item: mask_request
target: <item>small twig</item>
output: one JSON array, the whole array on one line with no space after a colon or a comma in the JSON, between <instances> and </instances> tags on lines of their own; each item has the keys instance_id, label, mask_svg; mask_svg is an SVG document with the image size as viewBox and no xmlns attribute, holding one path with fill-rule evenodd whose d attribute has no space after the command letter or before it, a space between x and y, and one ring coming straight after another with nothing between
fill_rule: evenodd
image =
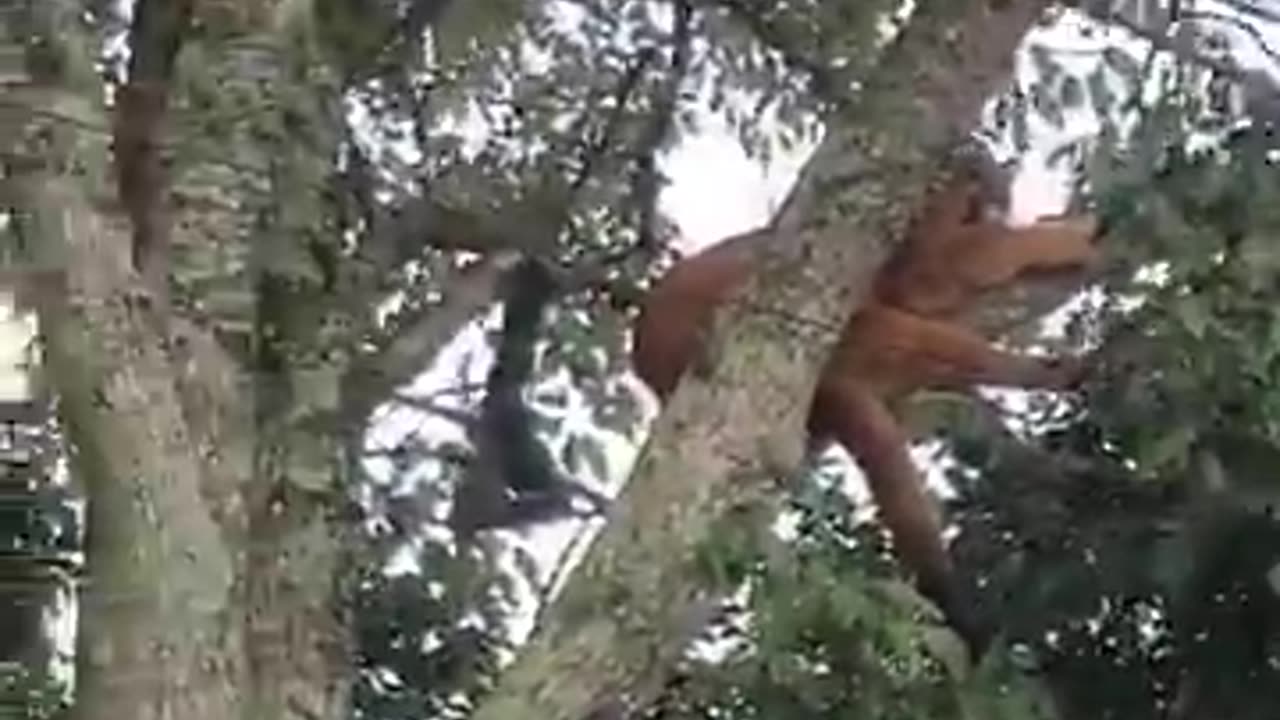
<instances>
[{"instance_id":1,"label":"small twig","mask_svg":"<svg viewBox=\"0 0 1280 720\"><path fill-rule=\"evenodd\" d=\"M1223 77L1241 84L1245 79L1244 71L1228 61L1180 44L1175 38L1142 25L1120 14L1103 11L1091 6L1089 10L1092 16L1106 24L1113 24L1150 43L1153 47L1172 54L1181 59L1191 62L1218 73Z\"/></svg>"},{"instance_id":2,"label":"small twig","mask_svg":"<svg viewBox=\"0 0 1280 720\"><path fill-rule=\"evenodd\" d=\"M1259 2L1255 2L1251 0L1217 0L1221 3L1230 7L1243 15L1254 17L1264 21L1273 23L1280 24L1280 12L1269 10L1265 10ZM1271 0L1262 0L1270 4Z\"/></svg>"},{"instance_id":3,"label":"small twig","mask_svg":"<svg viewBox=\"0 0 1280 720\"><path fill-rule=\"evenodd\" d=\"M545 583L536 592L536 602L530 636L535 635L541 628L557 592L570 575L572 570L581 559L586 549L594 538L595 533L591 532L592 523L589 518L577 517L579 531L572 536L566 546L556 558Z\"/></svg>"},{"instance_id":4,"label":"small twig","mask_svg":"<svg viewBox=\"0 0 1280 720\"><path fill-rule=\"evenodd\" d=\"M655 233L658 209L658 197L661 185L656 155L658 149L671 132L680 88L687 74L691 56L693 8L688 0L674 0L671 70L663 87L656 98L649 126L639 139L637 150L637 171L632 183L639 212L637 239L637 246L642 251L651 254L658 248Z\"/></svg>"},{"instance_id":5,"label":"small twig","mask_svg":"<svg viewBox=\"0 0 1280 720\"><path fill-rule=\"evenodd\" d=\"M454 422L465 427L475 424L476 418L474 414L465 410L439 403L430 396L416 396L405 393L395 393L392 397L393 401L410 408L432 414Z\"/></svg>"},{"instance_id":6,"label":"small twig","mask_svg":"<svg viewBox=\"0 0 1280 720\"><path fill-rule=\"evenodd\" d=\"M836 71L823 63L796 50L791 39L785 37L781 29L774 23L767 19L764 7L749 7L745 0L719 0L719 5L729 11L731 15L744 25L761 43L781 54L786 63L808 75L815 93L825 100L836 103L848 99L843 97Z\"/></svg>"},{"instance_id":7,"label":"small twig","mask_svg":"<svg viewBox=\"0 0 1280 720\"><path fill-rule=\"evenodd\" d=\"M652 63L656 54L650 47L640 51L633 63L623 75L614 91L613 100L614 105L606 119L598 137L594 141L586 140L583 144L583 163L569 187L571 193L576 193L592 175L595 165L605 154L613 138L621 126L625 113L625 109L644 72ZM581 116L581 128L585 125L591 114L589 110Z\"/></svg>"},{"instance_id":8,"label":"small twig","mask_svg":"<svg viewBox=\"0 0 1280 720\"><path fill-rule=\"evenodd\" d=\"M19 110L32 117L71 127L88 134L105 137L111 135L111 127L38 106L22 98L20 93L0 93L0 108L6 108Z\"/></svg>"},{"instance_id":9,"label":"small twig","mask_svg":"<svg viewBox=\"0 0 1280 720\"><path fill-rule=\"evenodd\" d=\"M1280 63L1280 55L1267 41L1257 26L1240 18L1217 12L1211 11L1199 10L1195 11L1186 11L1183 16L1184 19L1216 22L1231 26L1249 36L1263 53L1274 62Z\"/></svg>"}]
</instances>

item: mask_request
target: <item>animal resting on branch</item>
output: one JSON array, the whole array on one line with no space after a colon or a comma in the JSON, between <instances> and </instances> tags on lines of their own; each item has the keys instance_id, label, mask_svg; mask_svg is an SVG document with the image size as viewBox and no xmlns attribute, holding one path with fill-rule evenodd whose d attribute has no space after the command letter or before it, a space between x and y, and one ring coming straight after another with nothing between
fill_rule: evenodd
<instances>
[{"instance_id":1,"label":"animal resting on branch","mask_svg":"<svg viewBox=\"0 0 1280 720\"><path fill-rule=\"evenodd\" d=\"M942 518L908 452L910 437L892 413L893 404L918 389L969 390L977 384L1067 391L1080 380L1083 365L1079 358L1044 358L998 349L975 330L961 323L960 316L986 292L1041 273L1087 269L1097 262L1098 223L1087 215L1043 219L1027 227L1012 227L986 213L994 191L976 163L970 163L929 196L911 224L903 243L876 275L871 297L848 319L820 377L809 411L808 429L813 442L838 441L860 465L900 561L914 574L920 590L935 601L977 655L988 640L962 597L942 535ZM754 246L769 239L768 229L731 237L676 263L645 298L635 327L633 361L637 373L663 401L674 391L682 373L701 352L715 308L729 301L753 270Z\"/></svg>"}]
</instances>

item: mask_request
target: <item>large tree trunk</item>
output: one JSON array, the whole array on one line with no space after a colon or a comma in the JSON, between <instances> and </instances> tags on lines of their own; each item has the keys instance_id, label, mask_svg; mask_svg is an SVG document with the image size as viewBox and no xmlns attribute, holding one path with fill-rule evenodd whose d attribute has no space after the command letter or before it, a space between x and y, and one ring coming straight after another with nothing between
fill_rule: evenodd
<instances>
[{"instance_id":1,"label":"large tree trunk","mask_svg":"<svg viewBox=\"0 0 1280 720\"><path fill-rule=\"evenodd\" d=\"M81 26L81 3L68 0L30 0L26 17L6 29L13 38L41 37L48 54L12 96L25 104L26 147L14 148L24 171L17 179L20 226L41 281L28 295L39 311L49 382L58 397L75 469L88 494L86 581L81 596L76 703L80 717L206 720L346 717L351 673L344 585L349 551L341 439L350 435L332 419L343 369L281 353L264 367L263 339L310 342L315 328L286 314L289 307L317 307L315 283L297 282L267 298L262 289L294 269L259 257L269 236L279 246L292 230L289 220L323 218L316 208L337 143L334 113L299 104L324 92L309 85L325 70L315 57L297 57L306 17L295 4L267 0L239 3L197 2L195 13L207 39L183 70L187 88L214 88L224 136L172 133L146 141L177 156L172 241L177 249L221 248L241 254L246 266L220 295L233 301L193 322L170 312L161 287L144 283L132 254L140 217L117 198L109 117L101 102L101 84L91 64L99 45ZM285 113L308 130L303 140L282 131ZM196 138L210 144L193 150L196 162L180 157ZM313 75L287 72L301 65Z\"/></svg>"},{"instance_id":2,"label":"large tree trunk","mask_svg":"<svg viewBox=\"0 0 1280 720\"><path fill-rule=\"evenodd\" d=\"M228 467L213 473L184 411L164 328L137 295L129 260L131 227L103 198L113 182L107 136L76 129L109 127L92 69L76 62L95 47L78 27L75 3L47 2L32 9L66 61L61 77L36 77L23 96L33 109L32 125L47 131L48 144L27 149L35 167L22 177L23 235L38 254L34 261L59 268L57 284L45 279L36 295L50 383L60 398L59 412L71 446L73 471L88 490L87 559L78 648L78 706L83 717L178 718L226 718L239 716L245 677L240 550L234 543L244 514L225 490L248 478L245 467Z\"/></svg>"},{"instance_id":3,"label":"large tree trunk","mask_svg":"<svg viewBox=\"0 0 1280 720\"><path fill-rule=\"evenodd\" d=\"M699 548L731 509L769 498L768 485L796 469L802 456L803 422L817 373L838 329L863 299L871 278L919 202L942 153L976 125L983 101L1009 77L1015 48L1048 3L1044 0L1011 0L992 10L986 0L920 2L910 26L888 51L853 101L828 118L828 135L774 227L780 239L762 260L765 270L718 319L710 343L709 364L685 378L656 425L616 514L548 614L544 625L475 716L484 720L524 717L579 720L612 705L646 705L664 672L680 657L707 591L694 568ZM804 323L786 323L785 317L804 317Z\"/></svg>"}]
</instances>

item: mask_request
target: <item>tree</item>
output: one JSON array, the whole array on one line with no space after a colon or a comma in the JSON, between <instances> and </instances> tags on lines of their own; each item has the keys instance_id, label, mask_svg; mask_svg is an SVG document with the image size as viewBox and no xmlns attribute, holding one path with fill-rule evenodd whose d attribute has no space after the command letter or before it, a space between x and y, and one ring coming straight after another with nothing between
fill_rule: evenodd
<instances>
[{"instance_id":1,"label":"tree","mask_svg":"<svg viewBox=\"0 0 1280 720\"><path fill-rule=\"evenodd\" d=\"M355 476L364 428L383 395L416 372L435 345L489 301L488 289L505 267L499 257L454 272L456 304L438 316L419 305L397 315L390 327L377 325L376 302L411 280L385 285L390 273L461 229L432 217L431 237L397 238L380 225L355 252L343 245L341 202L375 186L345 187L332 159L353 151L339 107L341 92L409 69L382 65L384 52L410 52L387 33L400 22L390 4L375 7L360 37L346 37L340 5L295 3L139 2L126 19L110 3L25 2L5 14L7 81L5 147L7 234L22 256L22 301L38 311L47 375L89 503L76 693L78 713L140 717L339 717L348 706L352 674L350 617L354 562L364 552L355 525ZM103 79L94 60L116 38L128 44L129 59L107 56ZM413 13L402 37L416 39L435 13Z\"/></svg>"},{"instance_id":2,"label":"tree","mask_svg":"<svg viewBox=\"0 0 1280 720\"><path fill-rule=\"evenodd\" d=\"M781 712L1018 715L1034 693L1003 655L971 679L949 655L950 639L879 558L872 531L850 525L837 493L800 498L806 541L788 546L760 532L777 503L766 484L796 470L801 410L832 324L851 310L935 173L936 159L976 125L983 102L1005 82L1011 54L1044 3L920 3L888 46L877 33L896 3L608 2L542 3L139 0L125 17L99 0L29 0L4 17L4 235L21 258L22 301L38 311L49 386L88 505L75 697L82 716L227 718L342 717L354 699L361 717L460 717L492 690L477 716L583 717L589 711L683 712L691 708ZM521 579L503 570L511 549L479 530L598 513L603 502L584 481L609 471L595 431L549 432L559 395L586 396L601 426L631 433L636 404L621 380L626 305L662 261L671 232L657 208L660 153L690 128L691 91L704 87L750 148L772 147L760 117L773 112L791 142L824 126L824 141L773 225L782 242L746 302L722 320L708 374L690 377L661 419L627 493L611 507L609 526L513 667L492 687ZM1105 372L1077 423L1056 438L1101 437L1082 454L1155 452L1157 466L1208 447L1230 479L1261 474L1229 463L1241 445L1269 458L1265 418L1224 435L1143 433L1161 405L1108 401ZM732 589L753 582L767 653L735 657L720 678L681 665L689 637ZM444 393L418 393L413 381L458 333L500 304L496 364ZM1042 66L1042 91L1006 94L1001 115L1015 140L1030 132L1026 111L1061 117L1083 85L1102 111L1105 86ZM1239 609L1254 610L1263 554L1224 574L1186 572L1187 638L1234 615L1203 600L1249 576ZM1189 718L1226 710L1231 688L1204 658L1258 659L1190 641L1176 695ZM1053 555L1010 571L997 563L1000 535L964 523L977 567L998 583L1068 576L1076 566ZM1062 714L1088 716L1077 688L1103 666L1038 646ZM1061 609L1049 602L997 608L1011 635L1041 642ZM457 423L456 442L378 431L388 414L414 412ZM1196 570L1224 567L1221 514L1195 525ZM1164 44L1233 84L1267 91L1264 79L1180 43ZM848 650L830 658L862 691L813 672L814 630ZM1177 318L1186 328L1236 330L1192 300ZM958 519L985 501L1016 525L1019 491L991 500L965 498ZM1094 174L1092 192L1103 203L1140 195ZM1112 70L1135 84L1144 66L1108 52ZM1251 521L1224 525L1265 543L1270 527ZM798 328L750 307L781 308L807 320ZM1127 14L1110 19L1162 39L1171 25L1138 26ZM1236 2L1249 23L1264 24L1267 13ZM761 99L753 114L734 98L743 89ZM1252 94L1250 112L1264 117L1266 92ZM955 445L979 457L992 439ZM1141 512L1125 513L1125 529L1139 533ZM868 564L848 565L850 537ZM1002 453L1042 452L1005 442ZM412 572L389 569L409 553ZM985 471L994 489L1008 470ZM794 615L781 599L806 600Z\"/></svg>"}]
</instances>

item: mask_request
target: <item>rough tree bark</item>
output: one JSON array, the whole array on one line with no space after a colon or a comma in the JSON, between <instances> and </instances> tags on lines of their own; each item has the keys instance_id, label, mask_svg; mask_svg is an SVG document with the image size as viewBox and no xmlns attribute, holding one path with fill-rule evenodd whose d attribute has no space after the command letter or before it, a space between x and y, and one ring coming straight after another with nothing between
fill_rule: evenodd
<instances>
[{"instance_id":1,"label":"rough tree bark","mask_svg":"<svg viewBox=\"0 0 1280 720\"><path fill-rule=\"evenodd\" d=\"M89 492L88 553L77 659L77 712L88 718L346 718L353 672L349 634L349 567L358 548L347 493L359 441L373 408L421 369L463 324L492 303L496 281L521 256L486 218L435 206L406 224L372 228L387 251L360 258L365 272L342 266L331 195L344 74L316 29L318 5L304 0L137 0L129 40L134 58L120 104L108 113L94 65L100 42L82 24L83 0L27 0L19 12L4 14L5 58L26 58L26 76L6 68L2 126L5 204L13 206L29 253L21 274L39 312L51 383L73 450L73 466ZM426 247L488 247L488 257L442 281L444 299L387 331L373 350L366 347L388 274Z\"/></svg>"},{"instance_id":2,"label":"rough tree bark","mask_svg":"<svg viewBox=\"0 0 1280 720\"><path fill-rule=\"evenodd\" d=\"M474 716L480 720L532 717L571 720L647 704L658 684L652 682L680 657L706 591L693 569L700 544L731 509L769 498L769 483L795 470L802 456L803 421L818 369L842 321L861 303L871 277L896 240L931 178L936 159L976 125L983 101L1009 77L1015 48L1048 4L1046 0L934 0L920 3L913 18L854 99L828 118L828 134L774 226L778 241L762 259L763 271L717 319L706 362L688 374L659 419L615 514L530 643Z\"/></svg>"},{"instance_id":3,"label":"rough tree bark","mask_svg":"<svg viewBox=\"0 0 1280 720\"><path fill-rule=\"evenodd\" d=\"M265 229L279 243L291 229L280 218L316 199L338 140L322 132L327 118L281 101L323 93L282 72L305 23L306 2L194 0L191 20L204 28L199 61L177 71L187 92L212 78L221 99L236 94L238 127L250 129L215 158L176 161L176 178L122 171L128 191L117 184L118 168L157 168L161 151L171 158L192 138L173 131L163 103L121 104L114 137L94 64L99 43L84 28L79 0L29 0L23 12L6 13L7 33L44 54L29 54L28 76L6 88L9 110L24 108L23 145L5 155L6 168L15 177L18 226L40 281L27 292L39 313L50 382L71 447L73 468L88 492L86 581L83 585L77 655L76 716L150 719L345 718L351 673L343 588L349 545L342 505L339 429L329 424L302 428L293 418L320 416L316 398L339 398L339 367L260 368L261 354L237 353L227 337L257 334L270 322L276 337L302 337L311 327L288 327L261 298L259 282L280 270L255 258L240 277L235 311L192 319L159 301L138 270L170 273L172 268L135 258L136 236L185 248L264 247L251 233ZM273 130L286 110L310 123L312 148ZM129 143L130 112L151 112L148 137ZM305 371L314 396L265 396L260 388L299 387ZM173 77L141 75L151 93L175 93ZM139 43L176 41L172 28L131 38ZM136 12L166 10L166 0L139 0ZM324 74L318 62L307 82Z\"/></svg>"},{"instance_id":4,"label":"rough tree bark","mask_svg":"<svg viewBox=\"0 0 1280 720\"><path fill-rule=\"evenodd\" d=\"M234 547L225 542L243 518L226 490L246 477L238 467L212 473L186 417L164 336L157 332L150 309L140 302L132 269L130 224L110 199L114 189L107 117L99 101L100 82L89 63L94 45L80 27L78 2L42 2L29 5L26 25L6 29L43 37L57 64L31 67L29 81L18 93L32 111L28 128L47 139L43 145L23 147L29 161L21 178L19 226L38 267L54 270L34 294L45 344L48 380L61 399L60 411L72 448L73 466L91 496L86 523L90 552L82 601L78 655L80 714L87 717L114 715L141 718L236 718L246 666L242 661L243 633L236 616L236 578L241 566Z\"/></svg>"}]
</instances>

